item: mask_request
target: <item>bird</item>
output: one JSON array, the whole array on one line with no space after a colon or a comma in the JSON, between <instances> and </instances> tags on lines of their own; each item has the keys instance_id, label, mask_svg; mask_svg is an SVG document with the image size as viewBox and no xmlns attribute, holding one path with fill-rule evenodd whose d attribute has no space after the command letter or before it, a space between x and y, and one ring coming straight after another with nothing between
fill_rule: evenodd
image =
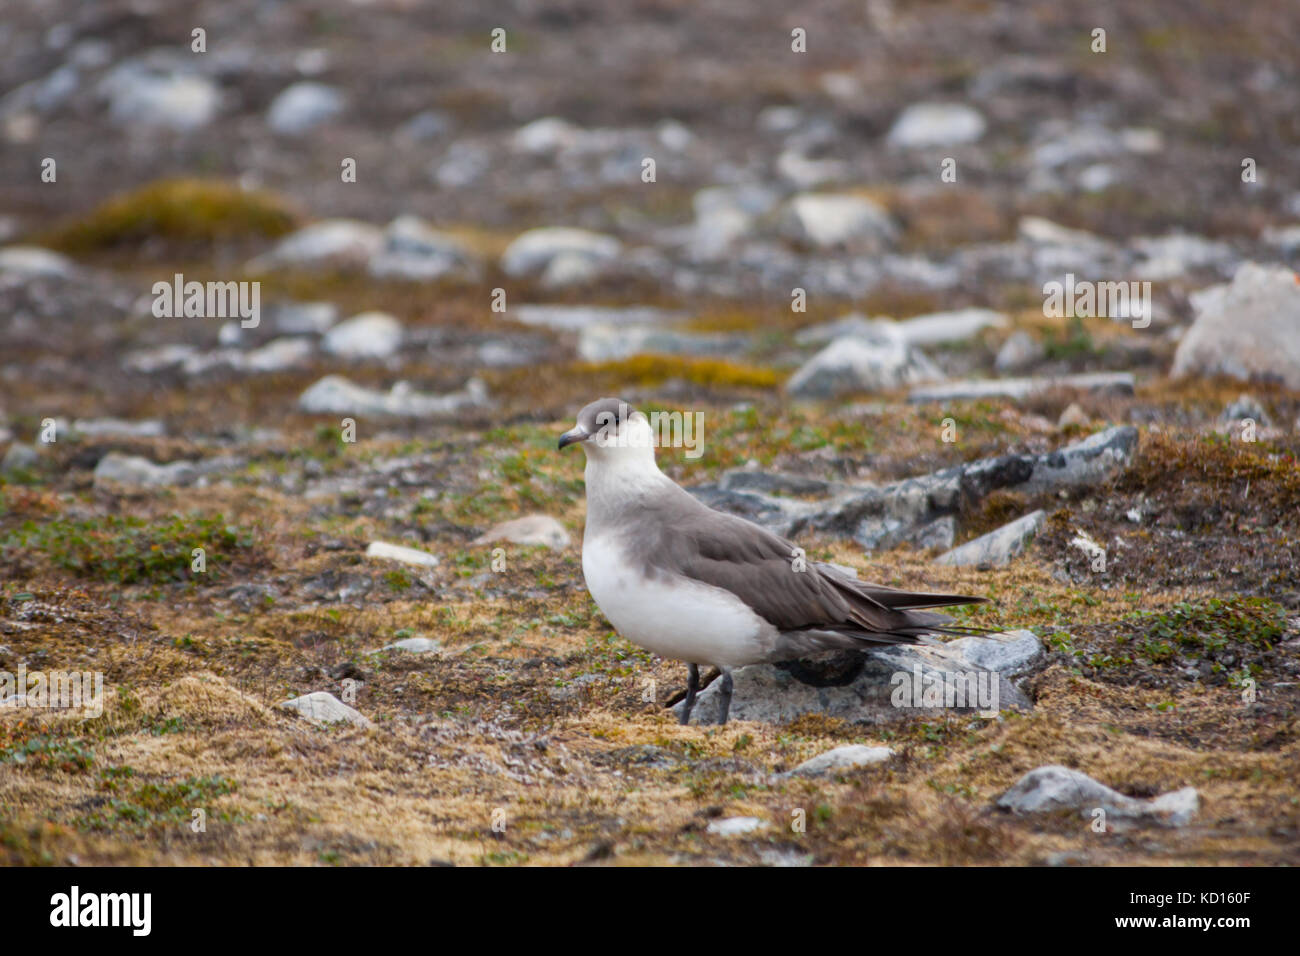
<instances>
[{"instance_id":1,"label":"bird","mask_svg":"<svg viewBox=\"0 0 1300 956\"><path fill-rule=\"evenodd\" d=\"M655 434L647 416L619 398L602 398L583 407L574 427L558 437L558 451L578 443L585 452L586 517L581 564L586 586L597 607L620 635L650 652L688 664L688 683L679 722L688 724L700 687L700 666L711 666L720 670L721 725L728 721L733 690L732 671L746 665L787 661L834 650L863 650L877 645L938 643L936 635L964 634L983 629L955 626L947 616L927 609L981 603L982 597L914 592L861 581L829 564L808 560L792 542L742 517L713 510L660 471L655 458Z\"/></svg>"}]
</instances>

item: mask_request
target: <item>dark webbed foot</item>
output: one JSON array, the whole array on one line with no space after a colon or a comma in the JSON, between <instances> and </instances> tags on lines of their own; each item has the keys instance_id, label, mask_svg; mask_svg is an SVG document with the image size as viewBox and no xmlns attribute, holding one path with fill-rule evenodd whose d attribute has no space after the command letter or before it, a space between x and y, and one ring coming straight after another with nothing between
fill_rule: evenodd
<instances>
[{"instance_id":1,"label":"dark webbed foot","mask_svg":"<svg viewBox=\"0 0 1300 956\"><path fill-rule=\"evenodd\" d=\"M682 715L680 719L680 725L688 725L695 702L699 686L699 670L697 664L688 664L688 681L687 694L683 704Z\"/></svg>"},{"instance_id":2,"label":"dark webbed foot","mask_svg":"<svg viewBox=\"0 0 1300 956\"><path fill-rule=\"evenodd\" d=\"M720 715L718 725L724 725L728 722L733 690L733 682L731 672L723 669L720 681Z\"/></svg>"}]
</instances>

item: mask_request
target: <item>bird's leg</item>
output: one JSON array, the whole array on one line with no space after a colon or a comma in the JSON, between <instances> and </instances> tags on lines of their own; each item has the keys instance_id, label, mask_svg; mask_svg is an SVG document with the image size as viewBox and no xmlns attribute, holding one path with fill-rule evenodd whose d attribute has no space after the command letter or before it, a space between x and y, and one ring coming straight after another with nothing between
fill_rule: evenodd
<instances>
[{"instance_id":1,"label":"bird's leg","mask_svg":"<svg viewBox=\"0 0 1300 956\"><path fill-rule=\"evenodd\" d=\"M733 690L732 673L724 668L720 680L720 715L718 725L724 725L728 722Z\"/></svg>"},{"instance_id":2,"label":"bird's leg","mask_svg":"<svg viewBox=\"0 0 1300 956\"><path fill-rule=\"evenodd\" d=\"M688 667L688 681L687 694L683 706L683 711L680 720L681 725L688 724L695 702L699 685L699 670L697 664L691 663Z\"/></svg>"}]
</instances>

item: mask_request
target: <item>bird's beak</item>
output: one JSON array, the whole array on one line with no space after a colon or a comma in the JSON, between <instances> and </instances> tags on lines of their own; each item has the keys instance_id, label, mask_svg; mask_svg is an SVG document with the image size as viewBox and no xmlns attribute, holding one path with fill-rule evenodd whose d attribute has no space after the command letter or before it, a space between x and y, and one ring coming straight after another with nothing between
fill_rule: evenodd
<instances>
[{"instance_id":1,"label":"bird's beak","mask_svg":"<svg viewBox=\"0 0 1300 956\"><path fill-rule=\"evenodd\" d=\"M563 449L572 444L584 441L591 437L591 433L587 432L582 426L578 426L561 435L558 441L558 449Z\"/></svg>"}]
</instances>

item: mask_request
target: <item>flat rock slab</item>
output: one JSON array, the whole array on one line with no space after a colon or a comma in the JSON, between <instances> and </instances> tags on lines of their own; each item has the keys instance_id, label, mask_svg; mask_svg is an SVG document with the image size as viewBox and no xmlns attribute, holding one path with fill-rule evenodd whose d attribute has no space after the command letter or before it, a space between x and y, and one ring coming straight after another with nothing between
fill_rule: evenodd
<instances>
[{"instance_id":1,"label":"flat rock slab","mask_svg":"<svg viewBox=\"0 0 1300 956\"><path fill-rule=\"evenodd\" d=\"M411 565L427 567L436 567L439 563L439 559L436 555L416 549L384 542L376 541L369 544L366 551L366 557L385 559Z\"/></svg>"},{"instance_id":2,"label":"flat rock slab","mask_svg":"<svg viewBox=\"0 0 1300 956\"><path fill-rule=\"evenodd\" d=\"M354 709L327 692L320 691L309 694L281 703L280 708L293 711L311 722L322 725L344 723L363 728L372 726L371 721Z\"/></svg>"},{"instance_id":3,"label":"flat rock slab","mask_svg":"<svg viewBox=\"0 0 1300 956\"><path fill-rule=\"evenodd\" d=\"M779 497L756 489L785 490L777 476L767 483L755 473L744 479L728 475L718 484L696 486L689 491L708 506L744 517L786 537L807 528L850 537L869 551L909 541L921 546L951 547L952 516L995 490L1014 490L1029 493L1095 485L1114 476L1129 465L1138 443L1138 430L1133 426L1114 426L1052 452L1039 455L1006 455L963 464L934 473L879 486L826 485L832 496L819 502Z\"/></svg>"},{"instance_id":4,"label":"flat rock slab","mask_svg":"<svg viewBox=\"0 0 1300 956\"><path fill-rule=\"evenodd\" d=\"M1006 676L995 670L979 668L947 646L893 645L860 652L839 652L798 661L746 666L734 671L730 718L782 724L805 714L822 714L855 723L884 724L922 714L995 712L1004 709L1032 710L1032 703ZM716 724L721 716L720 681L715 680L699 694L690 720L691 724ZM673 709L680 716L682 703Z\"/></svg>"},{"instance_id":5,"label":"flat rock slab","mask_svg":"<svg viewBox=\"0 0 1300 956\"><path fill-rule=\"evenodd\" d=\"M1055 377L1025 378L976 379L919 386L909 390L909 402L920 403L1001 398L1021 400L1035 394L1056 389L1068 389L1089 392L1108 392L1129 395L1133 394L1135 383L1134 375L1129 372L1098 372Z\"/></svg>"},{"instance_id":6,"label":"flat rock slab","mask_svg":"<svg viewBox=\"0 0 1300 956\"><path fill-rule=\"evenodd\" d=\"M1199 810L1199 796L1195 788L1189 787L1149 800L1137 799L1121 794L1077 770L1057 765L1050 765L1031 770L997 800L997 807L1016 813L1041 813L1067 809L1080 811L1085 817L1091 816L1098 807L1108 815L1124 819L1180 826L1189 824Z\"/></svg>"},{"instance_id":7,"label":"flat rock slab","mask_svg":"<svg viewBox=\"0 0 1300 956\"><path fill-rule=\"evenodd\" d=\"M934 563L945 565L958 566L993 567L1006 564L1023 553L1028 543L1042 527L1046 517L1045 511L1038 510L949 551L938 557Z\"/></svg>"},{"instance_id":8,"label":"flat rock slab","mask_svg":"<svg viewBox=\"0 0 1300 956\"><path fill-rule=\"evenodd\" d=\"M563 550L569 546L570 538L564 526L556 519L550 516L538 514L525 516L497 524L471 543L479 545L502 541L524 546L535 545L542 545L554 550Z\"/></svg>"},{"instance_id":9,"label":"flat rock slab","mask_svg":"<svg viewBox=\"0 0 1300 956\"><path fill-rule=\"evenodd\" d=\"M845 771L886 762L894 755L894 750L883 746L848 745L839 747L818 755L800 764L791 771L789 775L815 776L838 771Z\"/></svg>"}]
</instances>

